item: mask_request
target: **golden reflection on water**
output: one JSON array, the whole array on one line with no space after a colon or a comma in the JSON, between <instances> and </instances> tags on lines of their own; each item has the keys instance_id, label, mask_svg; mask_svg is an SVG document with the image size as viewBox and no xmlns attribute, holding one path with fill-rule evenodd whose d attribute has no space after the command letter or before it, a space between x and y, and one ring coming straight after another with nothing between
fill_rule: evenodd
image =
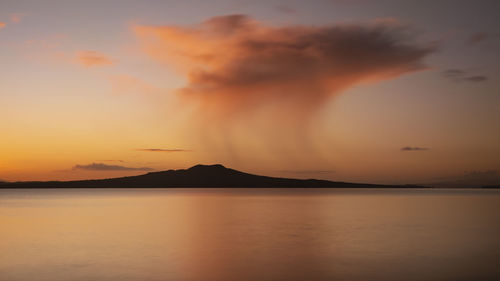
<instances>
[{"instance_id":1,"label":"golden reflection on water","mask_svg":"<svg viewBox=\"0 0 500 281\"><path fill-rule=\"evenodd\" d=\"M251 191L212 190L206 191L176 190L0 190L0 280L184 280L188 281L209 280L480 280L495 280L500 274L497 263L500 257L500 193L493 191L396 191L336 190L312 192L267 190Z\"/></svg>"}]
</instances>

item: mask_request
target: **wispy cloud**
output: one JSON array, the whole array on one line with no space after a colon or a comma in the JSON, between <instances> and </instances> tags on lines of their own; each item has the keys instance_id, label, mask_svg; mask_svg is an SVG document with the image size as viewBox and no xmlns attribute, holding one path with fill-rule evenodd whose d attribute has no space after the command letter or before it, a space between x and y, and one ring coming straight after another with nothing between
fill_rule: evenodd
<instances>
[{"instance_id":1,"label":"wispy cloud","mask_svg":"<svg viewBox=\"0 0 500 281\"><path fill-rule=\"evenodd\" d=\"M39 51L41 50L45 50L49 49L52 50L62 46L66 41L69 37L65 34L53 34L48 36L40 38L34 39L32 39L24 41L24 45L31 48L35 49Z\"/></svg>"},{"instance_id":2,"label":"wispy cloud","mask_svg":"<svg viewBox=\"0 0 500 281\"><path fill-rule=\"evenodd\" d=\"M477 171L468 171L464 172L464 177L488 177L500 175L500 171L496 170L481 170Z\"/></svg>"},{"instance_id":3,"label":"wispy cloud","mask_svg":"<svg viewBox=\"0 0 500 281\"><path fill-rule=\"evenodd\" d=\"M447 69L442 72L443 76L448 78L452 78L464 76L467 73L463 70L459 69Z\"/></svg>"},{"instance_id":4,"label":"wispy cloud","mask_svg":"<svg viewBox=\"0 0 500 281\"><path fill-rule=\"evenodd\" d=\"M484 170L472 171L464 172L463 176L462 177L458 177L457 180L462 181L462 182L467 184L479 186L490 185L496 185L500 186L500 170L496 170L492 169L494 170Z\"/></svg>"},{"instance_id":5,"label":"wispy cloud","mask_svg":"<svg viewBox=\"0 0 500 281\"><path fill-rule=\"evenodd\" d=\"M483 75L472 75L468 73L468 71L461 69L447 69L442 72L443 77L452 81L457 82L484 82L488 80L488 77Z\"/></svg>"},{"instance_id":6,"label":"wispy cloud","mask_svg":"<svg viewBox=\"0 0 500 281\"><path fill-rule=\"evenodd\" d=\"M107 79L111 86L112 92L117 95L128 94L140 94L151 95L160 94L165 92L165 90L161 88L158 88L136 77L123 74L118 75L108 75Z\"/></svg>"},{"instance_id":7,"label":"wispy cloud","mask_svg":"<svg viewBox=\"0 0 500 281\"><path fill-rule=\"evenodd\" d=\"M464 41L468 45L475 45L482 44L488 41L495 40L499 38L500 38L500 33L494 33L480 32L476 32L472 34Z\"/></svg>"},{"instance_id":8,"label":"wispy cloud","mask_svg":"<svg viewBox=\"0 0 500 281\"><path fill-rule=\"evenodd\" d=\"M21 22L23 18L26 15L22 13L14 13L10 15L10 18L11 22L17 23Z\"/></svg>"},{"instance_id":9,"label":"wispy cloud","mask_svg":"<svg viewBox=\"0 0 500 281\"><path fill-rule=\"evenodd\" d=\"M100 171L153 171L154 169L147 167L129 167L117 165L109 165L101 163L90 163L92 164L84 165L75 165L72 170L81 170Z\"/></svg>"},{"instance_id":10,"label":"wispy cloud","mask_svg":"<svg viewBox=\"0 0 500 281\"><path fill-rule=\"evenodd\" d=\"M472 45L480 43L486 40L489 36L487 33L483 32L478 32L474 33L467 38L466 43Z\"/></svg>"},{"instance_id":11,"label":"wispy cloud","mask_svg":"<svg viewBox=\"0 0 500 281\"><path fill-rule=\"evenodd\" d=\"M475 76L471 76L465 77L461 80L467 81L474 82L483 82L488 80L488 77L481 75L477 75Z\"/></svg>"},{"instance_id":12,"label":"wispy cloud","mask_svg":"<svg viewBox=\"0 0 500 281\"><path fill-rule=\"evenodd\" d=\"M101 66L112 65L116 62L115 61L109 57L99 52L95 51L79 51L76 55L76 61L80 64L86 67Z\"/></svg>"},{"instance_id":13,"label":"wispy cloud","mask_svg":"<svg viewBox=\"0 0 500 281\"><path fill-rule=\"evenodd\" d=\"M154 152L190 152L193 150L181 149L170 149L152 148L144 148L142 149L136 149L137 151Z\"/></svg>"},{"instance_id":14,"label":"wispy cloud","mask_svg":"<svg viewBox=\"0 0 500 281\"><path fill-rule=\"evenodd\" d=\"M288 14L293 14L297 13L297 10L286 5L277 5L276 7L275 5L275 10L281 13Z\"/></svg>"},{"instance_id":15,"label":"wispy cloud","mask_svg":"<svg viewBox=\"0 0 500 281\"><path fill-rule=\"evenodd\" d=\"M4 22L0 22L0 29L3 29L7 24Z\"/></svg>"},{"instance_id":16,"label":"wispy cloud","mask_svg":"<svg viewBox=\"0 0 500 281\"><path fill-rule=\"evenodd\" d=\"M426 151L430 149L426 147L412 147L409 146L401 148L401 151Z\"/></svg>"},{"instance_id":17,"label":"wispy cloud","mask_svg":"<svg viewBox=\"0 0 500 281\"><path fill-rule=\"evenodd\" d=\"M460 187L466 187L475 188L483 186L500 186L500 171L495 169L491 170L466 171L459 175L452 177L447 177L436 179L436 181L429 184L438 187L451 187L455 188Z\"/></svg>"}]
</instances>

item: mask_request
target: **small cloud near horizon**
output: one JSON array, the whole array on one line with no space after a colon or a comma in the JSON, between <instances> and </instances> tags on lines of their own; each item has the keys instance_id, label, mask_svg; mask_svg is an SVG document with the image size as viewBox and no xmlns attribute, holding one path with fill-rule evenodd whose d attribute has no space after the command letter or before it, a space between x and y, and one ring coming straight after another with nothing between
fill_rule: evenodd
<instances>
[{"instance_id":1,"label":"small cloud near horizon","mask_svg":"<svg viewBox=\"0 0 500 281\"><path fill-rule=\"evenodd\" d=\"M129 167L117 165L109 165L102 163L91 163L93 164L84 165L80 165L78 164L73 167L72 170L81 170L100 171L152 171L155 169L148 167Z\"/></svg>"},{"instance_id":2,"label":"small cloud near horizon","mask_svg":"<svg viewBox=\"0 0 500 281\"><path fill-rule=\"evenodd\" d=\"M401 151L426 151L430 149L426 147L413 147L408 146L401 148Z\"/></svg>"},{"instance_id":3,"label":"small cloud near horizon","mask_svg":"<svg viewBox=\"0 0 500 281\"><path fill-rule=\"evenodd\" d=\"M104 66L116 64L114 60L99 52L95 51L81 51L76 53L76 61L80 64L86 67L99 66Z\"/></svg>"},{"instance_id":4,"label":"small cloud near horizon","mask_svg":"<svg viewBox=\"0 0 500 281\"><path fill-rule=\"evenodd\" d=\"M475 76L471 76L463 78L463 80L464 80L472 82L482 82L487 80L489 79L485 76L479 75Z\"/></svg>"},{"instance_id":5,"label":"small cloud near horizon","mask_svg":"<svg viewBox=\"0 0 500 281\"><path fill-rule=\"evenodd\" d=\"M483 75L472 75L468 74L468 72L462 69L447 69L442 72L443 77L447 79L449 79L455 82L484 82L488 80L488 77Z\"/></svg>"},{"instance_id":6,"label":"small cloud near horizon","mask_svg":"<svg viewBox=\"0 0 500 281\"><path fill-rule=\"evenodd\" d=\"M144 148L142 149L136 149L137 151L154 152L190 152L193 150L181 149L170 149L152 148Z\"/></svg>"}]
</instances>

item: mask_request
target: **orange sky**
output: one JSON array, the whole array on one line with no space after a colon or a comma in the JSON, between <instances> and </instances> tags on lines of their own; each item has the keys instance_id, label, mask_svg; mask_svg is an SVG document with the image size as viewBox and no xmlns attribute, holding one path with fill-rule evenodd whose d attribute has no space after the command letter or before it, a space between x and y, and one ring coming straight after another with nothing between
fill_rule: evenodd
<instances>
[{"instance_id":1,"label":"orange sky","mask_svg":"<svg viewBox=\"0 0 500 281\"><path fill-rule=\"evenodd\" d=\"M0 58L2 62L0 90L0 180L38 180L100 178L138 174L153 170L185 168L198 163L220 163L233 168L266 175L391 183L426 182L457 177L471 172L500 170L500 102L497 64L499 39L492 8L470 6L465 1L456 14L433 15L408 6L384 3L381 8L360 0L355 3L331 2L306 3L291 1L288 9L278 9L279 4L271 1L241 5L219 0L202 10L203 2L185 1L174 7L159 3L105 3L97 10L81 4L63 5L56 0L47 5L32 1L7 1L0 4ZM479 19L465 28L461 24L464 14Z\"/></svg>"}]
</instances>

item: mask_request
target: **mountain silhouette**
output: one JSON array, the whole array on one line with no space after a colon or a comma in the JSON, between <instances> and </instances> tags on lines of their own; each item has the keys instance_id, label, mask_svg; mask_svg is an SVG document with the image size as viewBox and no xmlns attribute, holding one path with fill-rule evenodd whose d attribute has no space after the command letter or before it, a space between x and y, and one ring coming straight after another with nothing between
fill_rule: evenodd
<instances>
[{"instance_id":1,"label":"mountain silhouette","mask_svg":"<svg viewBox=\"0 0 500 281\"><path fill-rule=\"evenodd\" d=\"M217 188L235 187L246 188L270 188L274 187L295 188L364 188L368 187L379 188L396 188L421 187L423 186L405 185L382 185L358 183L337 182L325 180L281 178L255 175L227 168L219 164L213 165L197 165L187 169L161 171L159 172L152 172L142 175L116 178L93 180L63 181L38 181L22 182L0 183L0 188L140 188L193 187L202 188L206 187Z\"/></svg>"}]
</instances>

